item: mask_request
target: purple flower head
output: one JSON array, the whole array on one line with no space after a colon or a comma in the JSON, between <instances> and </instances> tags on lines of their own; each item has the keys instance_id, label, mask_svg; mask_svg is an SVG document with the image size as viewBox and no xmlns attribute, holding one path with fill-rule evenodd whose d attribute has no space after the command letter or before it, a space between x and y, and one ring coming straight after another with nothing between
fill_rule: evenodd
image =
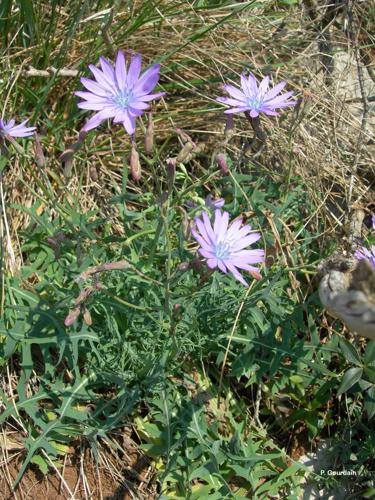
<instances>
[{"instance_id":1,"label":"purple flower head","mask_svg":"<svg viewBox=\"0 0 375 500\"><path fill-rule=\"evenodd\" d=\"M5 137L9 136L12 137L27 137L33 135L36 130L36 127L27 127L25 126L28 120L26 120L16 126L14 118L7 123L0 119L0 136Z\"/></svg>"},{"instance_id":2,"label":"purple flower head","mask_svg":"<svg viewBox=\"0 0 375 500\"><path fill-rule=\"evenodd\" d=\"M261 113L273 116L277 116L276 108L282 108L295 105L298 101L288 100L293 94L291 91L278 95L287 83L284 80L269 90L269 76L265 76L259 85L254 75L250 73L247 78L244 73L241 76L241 90L230 84L226 84L223 88L229 93L230 97L219 97L215 100L228 105L232 107L224 111L227 114L249 112L251 117L255 118Z\"/></svg>"},{"instance_id":3,"label":"purple flower head","mask_svg":"<svg viewBox=\"0 0 375 500\"><path fill-rule=\"evenodd\" d=\"M149 108L147 102L165 95L165 92L151 93L158 82L160 65L156 63L140 75L142 58L140 54L136 54L131 57L129 65L126 64L124 53L119 49L114 66L104 57L99 58L101 69L89 64L89 68L93 74L96 81L81 77L81 82L89 92L75 91L75 95L86 100L78 103L79 108L97 111L83 127L83 131L88 131L98 126L105 119L112 118L115 123L122 122L128 134L134 134L136 117L141 116L145 110Z\"/></svg>"},{"instance_id":4,"label":"purple flower head","mask_svg":"<svg viewBox=\"0 0 375 500\"><path fill-rule=\"evenodd\" d=\"M201 220L199 217L195 218L196 228L192 228L192 234L200 246L199 253L206 258L208 267L213 268L217 267L224 273L230 272L239 281L244 285L248 286L238 269L242 269L254 273L258 273L258 268L251 265L257 263L264 262L264 249L246 250L246 247L252 244L261 238L260 233L250 233L252 227L248 225L242 225L242 218L235 219L228 228L229 218L229 213L216 209L215 216L213 227L207 213L203 212Z\"/></svg>"},{"instance_id":5,"label":"purple flower head","mask_svg":"<svg viewBox=\"0 0 375 500\"><path fill-rule=\"evenodd\" d=\"M365 247L362 247L355 252L354 256L359 260L365 259L366 260L371 264L371 266L375 268L375 245L372 245L370 250Z\"/></svg>"},{"instance_id":6,"label":"purple flower head","mask_svg":"<svg viewBox=\"0 0 375 500\"><path fill-rule=\"evenodd\" d=\"M370 250L363 246L354 253L355 258L359 260L365 259L366 260L375 268L375 245L372 245ZM374 231L375 229L375 214L373 214L372 217L372 224Z\"/></svg>"},{"instance_id":7,"label":"purple flower head","mask_svg":"<svg viewBox=\"0 0 375 500\"><path fill-rule=\"evenodd\" d=\"M225 200L222 198L215 200L212 198L211 194L208 194L205 199L205 204L208 209L212 210L219 209L223 207L225 203Z\"/></svg>"}]
</instances>

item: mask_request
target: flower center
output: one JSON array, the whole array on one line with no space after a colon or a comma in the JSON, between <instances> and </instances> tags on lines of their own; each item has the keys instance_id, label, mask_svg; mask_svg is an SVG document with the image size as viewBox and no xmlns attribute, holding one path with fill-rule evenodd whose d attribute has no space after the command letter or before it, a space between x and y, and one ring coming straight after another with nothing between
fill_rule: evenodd
<instances>
[{"instance_id":1,"label":"flower center","mask_svg":"<svg viewBox=\"0 0 375 500\"><path fill-rule=\"evenodd\" d=\"M248 107L256 110L260 108L263 102L263 100L262 96L257 96L255 97L248 97L246 102Z\"/></svg>"},{"instance_id":2,"label":"flower center","mask_svg":"<svg viewBox=\"0 0 375 500\"><path fill-rule=\"evenodd\" d=\"M215 248L215 255L217 259L225 259L229 257L230 255L230 243L224 240L225 241L220 241L216 243Z\"/></svg>"},{"instance_id":3,"label":"flower center","mask_svg":"<svg viewBox=\"0 0 375 500\"><path fill-rule=\"evenodd\" d=\"M132 92L123 91L119 91L112 99L114 103L122 108L126 109L129 105L133 97Z\"/></svg>"}]
</instances>

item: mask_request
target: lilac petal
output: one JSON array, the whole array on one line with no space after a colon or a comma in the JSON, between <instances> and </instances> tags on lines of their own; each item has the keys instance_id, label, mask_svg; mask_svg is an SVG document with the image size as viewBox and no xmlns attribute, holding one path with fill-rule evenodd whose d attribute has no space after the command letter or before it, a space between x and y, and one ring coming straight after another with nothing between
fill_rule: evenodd
<instances>
[{"instance_id":1,"label":"lilac petal","mask_svg":"<svg viewBox=\"0 0 375 500\"><path fill-rule=\"evenodd\" d=\"M198 250L200 254L204 257L208 259L216 258L214 253L212 251L202 248L201 248Z\"/></svg>"},{"instance_id":2,"label":"lilac petal","mask_svg":"<svg viewBox=\"0 0 375 500\"><path fill-rule=\"evenodd\" d=\"M124 121L126 118L126 110L122 109L119 109L113 119L113 122L116 123L124 122Z\"/></svg>"},{"instance_id":3,"label":"lilac petal","mask_svg":"<svg viewBox=\"0 0 375 500\"><path fill-rule=\"evenodd\" d=\"M211 239L204 223L198 218L196 218L195 221L200 232L200 233L206 242L207 244L212 246L214 243L213 239L212 241Z\"/></svg>"},{"instance_id":4,"label":"lilac petal","mask_svg":"<svg viewBox=\"0 0 375 500\"><path fill-rule=\"evenodd\" d=\"M130 106L129 106L127 110L130 116L134 117L138 117L140 116L145 112L142 110L136 109Z\"/></svg>"},{"instance_id":5,"label":"lilac petal","mask_svg":"<svg viewBox=\"0 0 375 500\"><path fill-rule=\"evenodd\" d=\"M256 263L263 262L265 254L263 249L256 249L252 250L243 250L239 251L234 254L233 255L233 259L238 260L238 259L243 261L246 260L248 264L249 263Z\"/></svg>"},{"instance_id":6,"label":"lilac petal","mask_svg":"<svg viewBox=\"0 0 375 500\"><path fill-rule=\"evenodd\" d=\"M217 240L217 237L219 230L221 219L221 211L217 209L215 212L214 224L213 229Z\"/></svg>"},{"instance_id":7,"label":"lilac petal","mask_svg":"<svg viewBox=\"0 0 375 500\"><path fill-rule=\"evenodd\" d=\"M275 111L271 110L267 108L263 108L262 106L261 111L264 113L270 116L279 116L279 113Z\"/></svg>"},{"instance_id":8,"label":"lilac petal","mask_svg":"<svg viewBox=\"0 0 375 500\"><path fill-rule=\"evenodd\" d=\"M90 63L89 68L90 70L93 74L96 80L100 86L106 89L110 92L114 92L114 88L113 81L109 83L107 79L104 74L104 73L95 66L91 64Z\"/></svg>"},{"instance_id":9,"label":"lilac petal","mask_svg":"<svg viewBox=\"0 0 375 500\"><path fill-rule=\"evenodd\" d=\"M8 135L12 137L27 137L31 135L35 132L36 128L34 127L30 127L32 128L25 128L21 130L16 131L13 129L8 132Z\"/></svg>"},{"instance_id":10,"label":"lilac petal","mask_svg":"<svg viewBox=\"0 0 375 500\"><path fill-rule=\"evenodd\" d=\"M137 99L138 99L145 102L149 101L162 97L166 95L166 92L159 92L159 93L144 95L137 95Z\"/></svg>"},{"instance_id":11,"label":"lilac petal","mask_svg":"<svg viewBox=\"0 0 375 500\"><path fill-rule=\"evenodd\" d=\"M372 216L372 224L374 231L375 229L375 214L373 215Z\"/></svg>"},{"instance_id":12,"label":"lilac petal","mask_svg":"<svg viewBox=\"0 0 375 500\"><path fill-rule=\"evenodd\" d=\"M222 260L218 259L218 266L221 271L225 273L227 273L227 269L224 262Z\"/></svg>"},{"instance_id":13,"label":"lilac petal","mask_svg":"<svg viewBox=\"0 0 375 500\"><path fill-rule=\"evenodd\" d=\"M235 234L235 239L238 240L248 235L248 234L251 230L251 226L246 224L242 227L243 228L237 230Z\"/></svg>"},{"instance_id":14,"label":"lilac petal","mask_svg":"<svg viewBox=\"0 0 375 500\"><path fill-rule=\"evenodd\" d=\"M253 97L255 97L258 93L258 84L257 80L253 74L251 72L248 77L248 83L249 89L251 93L250 95Z\"/></svg>"},{"instance_id":15,"label":"lilac petal","mask_svg":"<svg viewBox=\"0 0 375 500\"><path fill-rule=\"evenodd\" d=\"M142 74L134 88L134 92L138 95L139 94L147 94L152 91L158 82L160 76L159 74L160 68L160 64L155 64L149 68Z\"/></svg>"},{"instance_id":16,"label":"lilac petal","mask_svg":"<svg viewBox=\"0 0 375 500\"><path fill-rule=\"evenodd\" d=\"M227 109L223 112L226 114L241 113L247 111L248 111L249 108L244 106L245 107L241 107L235 108Z\"/></svg>"},{"instance_id":17,"label":"lilac petal","mask_svg":"<svg viewBox=\"0 0 375 500\"><path fill-rule=\"evenodd\" d=\"M267 91L269 84L269 80L270 80L269 76L265 76L261 82L258 90L259 94L264 95Z\"/></svg>"},{"instance_id":18,"label":"lilac petal","mask_svg":"<svg viewBox=\"0 0 375 500\"><path fill-rule=\"evenodd\" d=\"M81 91L77 91L73 94L83 99L86 99L87 101L98 102L103 102L107 99L102 96L99 96L92 93L92 92Z\"/></svg>"},{"instance_id":19,"label":"lilac petal","mask_svg":"<svg viewBox=\"0 0 375 500\"><path fill-rule=\"evenodd\" d=\"M265 100L268 100L274 98L285 86L287 82L286 81L282 81L276 85L266 93L265 98Z\"/></svg>"},{"instance_id":20,"label":"lilac petal","mask_svg":"<svg viewBox=\"0 0 375 500\"><path fill-rule=\"evenodd\" d=\"M230 84L227 84L222 87L230 94L230 95L236 99L240 99L238 100L243 101L246 99L246 95L245 97L244 93L234 86Z\"/></svg>"},{"instance_id":21,"label":"lilac petal","mask_svg":"<svg viewBox=\"0 0 375 500\"><path fill-rule=\"evenodd\" d=\"M201 236L198 232L193 229L191 231L193 236L203 249L209 249L213 246L208 243L206 241L203 236Z\"/></svg>"},{"instance_id":22,"label":"lilac petal","mask_svg":"<svg viewBox=\"0 0 375 500\"><path fill-rule=\"evenodd\" d=\"M259 270L257 267L253 266L250 265L243 261L234 259L235 260L231 259L231 264L238 268L243 270L255 272L259 272Z\"/></svg>"},{"instance_id":23,"label":"lilac petal","mask_svg":"<svg viewBox=\"0 0 375 500\"><path fill-rule=\"evenodd\" d=\"M87 78L83 77L80 80L83 85L91 92L99 96L103 97L107 97L107 93L105 89L97 83Z\"/></svg>"},{"instance_id":24,"label":"lilac petal","mask_svg":"<svg viewBox=\"0 0 375 500\"><path fill-rule=\"evenodd\" d=\"M126 130L129 135L133 135L135 131L135 118L128 113L126 109L125 112L125 117L123 123L124 126Z\"/></svg>"},{"instance_id":25,"label":"lilac petal","mask_svg":"<svg viewBox=\"0 0 375 500\"><path fill-rule=\"evenodd\" d=\"M98 102L90 101L85 101L77 103L77 106L81 109L93 110L97 110L99 111L106 107L108 105L107 101Z\"/></svg>"},{"instance_id":26,"label":"lilac petal","mask_svg":"<svg viewBox=\"0 0 375 500\"><path fill-rule=\"evenodd\" d=\"M248 283L246 282L242 276L235 267L235 266L230 263L231 262L226 262L226 266L227 266L229 271L233 274L233 276L245 286L248 287Z\"/></svg>"},{"instance_id":27,"label":"lilac petal","mask_svg":"<svg viewBox=\"0 0 375 500\"><path fill-rule=\"evenodd\" d=\"M149 108L149 105L141 101L135 101L131 103L131 106L133 109L144 110Z\"/></svg>"},{"instance_id":28,"label":"lilac petal","mask_svg":"<svg viewBox=\"0 0 375 500\"><path fill-rule=\"evenodd\" d=\"M216 242L216 236L214 232L212 227L211 222L206 212L203 212L202 215L204 224L208 235L211 241L214 243Z\"/></svg>"},{"instance_id":29,"label":"lilac petal","mask_svg":"<svg viewBox=\"0 0 375 500\"><path fill-rule=\"evenodd\" d=\"M12 119L8 122L7 126L10 128L13 128L15 124L15 120L13 119ZM29 121L27 120L26 120L22 123L25 124Z\"/></svg>"},{"instance_id":30,"label":"lilac petal","mask_svg":"<svg viewBox=\"0 0 375 500\"><path fill-rule=\"evenodd\" d=\"M101 56L100 56L99 60L103 73L105 77L108 82L113 84L115 80L115 73L112 65L105 57Z\"/></svg>"},{"instance_id":31,"label":"lilac petal","mask_svg":"<svg viewBox=\"0 0 375 500\"><path fill-rule=\"evenodd\" d=\"M228 229L228 231L227 235L229 238L236 234L240 227L241 227L243 221L241 216L240 218L235 219L231 224Z\"/></svg>"},{"instance_id":32,"label":"lilac petal","mask_svg":"<svg viewBox=\"0 0 375 500\"><path fill-rule=\"evenodd\" d=\"M207 265L212 269L218 266L218 261L216 257L214 258L209 258L207 261Z\"/></svg>"},{"instance_id":33,"label":"lilac petal","mask_svg":"<svg viewBox=\"0 0 375 500\"><path fill-rule=\"evenodd\" d=\"M250 116L253 118L257 118L255 117L259 116L259 111L253 109L251 110L250 111Z\"/></svg>"},{"instance_id":34,"label":"lilac petal","mask_svg":"<svg viewBox=\"0 0 375 500\"><path fill-rule=\"evenodd\" d=\"M286 93L285 93L275 97L271 99L264 100L264 104L268 106L272 106L274 107L278 106L279 103L283 103L287 101L289 97L293 96L295 92L291 91Z\"/></svg>"},{"instance_id":35,"label":"lilac petal","mask_svg":"<svg viewBox=\"0 0 375 500\"><path fill-rule=\"evenodd\" d=\"M104 109L93 115L86 123L82 129L84 131L88 131L99 126L102 121L113 116L114 116L114 110L109 108L108 109Z\"/></svg>"},{"instance_id":36,"label":"lilac petal","mask_svg":"<svg viewBox=\"0 0 375 500\"><path fill-rule=\"evenodd\" d=\"M126 69L125 58L123 53L120 49L117 53L115 65L115 73L116 79L119 89L125 89L127 81L126 83L127 74Z\"/></svg>"},{"instance_id":37,"label":"lilac petal","mask_svg":"<svg viewBox=\"0 0 375 500\"><path fill-rule=\"evenodd\" d=\"M243 101L241 101L231 98L221 97L217 97L216 100L221 103L237 107L242 107L247 104Z\"/></svg>"},{"instance_id":38,"label":"lilac petal","mask_svg":"<svg viewBox=\"0 0 375 500\"><path fill-rule=\"evenodd\" d=\"M260 239L261 235L258 233L253 233L248 236L243 238L238 239L236 243L232 246L232 252L236 252L245 248L249 246Z\"/></svg>"},{"instance_id":39,"label":"lilac petal","mask_svg":"<svg viewBox=\"0 0 375 500\"><path fill-rule=\"evenodd\" d=\"M219 230L217 234L217 240L221 240L224 237L228 227L229 217L229 213L227 212L223 212L220 223Z\"/></svg>"},{"instance_id":40,"label":"lilac petal","mask_svg":"<svg viewBox=\"0 0 375 500\"><path fill-rule=\"evenodd\" d=\"M252 92L249 85L248 80L245 74L243 73L242 73L240 78L241 80L241 86L242 90L246 96L250 96L252 93Z\"/></svg>"},{"instance_id":41,"label":"lilac petal","mask_svg":"<svg viewBox=\"0 0 375 500\"><path fill-rule=\"evenodd\" d=\"M133 88L135 84L139 78L141 67L142 60L142 56L139 54L135 54L131 59L131 60L128 71L127 78L127 84L129 88Z\"/></svg>"}]
</instances>

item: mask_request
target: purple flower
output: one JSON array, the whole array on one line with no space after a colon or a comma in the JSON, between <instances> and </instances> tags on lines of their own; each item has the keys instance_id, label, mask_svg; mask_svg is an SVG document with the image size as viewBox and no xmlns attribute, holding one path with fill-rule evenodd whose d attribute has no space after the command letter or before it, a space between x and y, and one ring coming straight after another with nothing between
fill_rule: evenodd
<instances>
[{"instance_id":1,"label":"purple flower","mask_svg":"<svg viewBox=\"0 0 375 500\"><path fill-rule=\"evenodd\" d=\"M228 228L229 214L218 209L215 212L215 218L213 227L207 213L203 212L201 220L199 217L195 218L196 228L191 229L193 236L200 245L199 252L207 261L207 265L211 268L217 267L224 273L230 272L239 281L246 286L248 285L238 270L241 269L249 271L258 275L258 268L249 264L264 262L264 249L246 250L245 248L260 239L260 233L250 233L252 227L248 225L242 225L242 218L236 218Z\"/></svg>"},{"instance_id":2,"label":"purple flower","mask_svg":"<svg viewBox=\"0 0 375 500\"><path fill-rule=\"evenodd\" d=\"M145 110L149 108L147 102L165 95L164 91L154 94L150 93L158 83L160 64L153 65L140 75L142 58L140 54L132 56L128 68L123 52L118 50L114 67L104 56L99 58L101 69L89 64L89 68L93 74L96 81L81 77L81 82L89 92L76 92L74 94L86 100L78 103L79 108L97 111L83 127L83 131L88 131L98 126L105 119L112 118L115 123L121 122L130 136L134 133L136 117L141 116Z\"/></svg>"},{"instance_id":3,"label":"purple flower","mask_svg":"<svg viewBox=\"0 0 375 500\"><path fill-rule=\"evenodd\" d=\"M365 247L361 247L360 249L355 252L354 256L359 260L366 259L375 269L375 245L372 245L370 250Z\"/></svg>"},{"instance_id":4,"label":"purple flower","mask_svg":"<svg viewBox=\"0 0 375 500\"><path fill-rule=\"evenodd\" d=\"M272 116L277 116L276 108L282 108L295 105L298 101L288 100L294 93L290 91L280 95L276 95L287 85L284 80L269 90L269 76L264 77L259 86L256 78L250 73L247 78L244 73L241 76L241 90L230 84L224 85L224 89L228 92L231 97L219 97L215 100L228 105L232 107L224 112L228 114L245 112L249 112L252 118L258 117L261 112Z\"/></svg>"},{"instance_id":5,"label":"purple flower","mask_svg":"<svg viewBox=\"0 0 375 500\"><path fill-rule=\"evenodd\" d=\"M375 245L372 245L370 250L363 246L355 252L354 256L359 260L365 259L366 260L375 268ZM373 214L372 219L372 224L374 231L375 229L375 214Z\"/></svg>"},{"instance_id":6,"label":"purple flower","mask_svg":"<svg viewBox=\"0 0 375 500\"><path fill-rule=\"evenodd\" d=\"M28 119L17 125L16 126L14 118L7 123L0 119L0 137L8 137L6 136L15 137L27 137L33 135L37 127L27 127L25 126L28 121Z\"/></svg>"},{"instance_id":7,"label":"purple flower","mask_svg":"<svg viewBox=\"0 0 375 500\"><path fill-rule=\"evenodd\" d=\"M212 210L219 209L223 207L225 203L225 200L222 198L215 200L212 198L211 194L208 194L205 199L205 204L208 209Z\"/></svg>"}]
</instances>

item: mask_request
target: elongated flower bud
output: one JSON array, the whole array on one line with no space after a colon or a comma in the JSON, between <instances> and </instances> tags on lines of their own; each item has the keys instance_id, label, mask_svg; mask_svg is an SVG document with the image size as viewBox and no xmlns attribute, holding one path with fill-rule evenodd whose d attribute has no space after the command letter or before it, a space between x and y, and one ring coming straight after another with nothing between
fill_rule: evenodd
<instances>
[{"instance_id":1,"label":"elongated flower bud","mask_svg":"<svg viewBox=\"0 0 375 500\"><path fill-rule=\"evenodd\" d=\"M92 318L90 312L86 307L84 310L83 316L84 322L87 324L85 325L91 326L92 324Z\"/></svg>"},{"instance_id":2,"label":"elongated flower bud","mask_svg":"<svg viewBox=\"0 0 375 500\"><path fill-rule=\"evenodd\" d=\"M191 142L187 142L183 147L176 159L177 164L178 163L182 163L186 160L187 160L194 148L194 146Z\"/></svg>"},{"instance_id":3,"label":"elongated flower bud","mask_svg":"<svg viewBox=\"0 0 375 500\"><path fill-rule=\"evenodd\" d=\"M176 162L176 158L168 158L167 161L167 175L168 191L171 192L173 188L175 178Z\"/></svg>"},{"instance_id":4,"label":"elongated flower bud","mask_svg":"<svg viewBox=\"0 0 375 500\"><path fill-rule=\"evenodd\" d=\"M68 312L70 313L68 315L65 319L64 322L65 326L69 327L70 326L76 321L80 313L80 307L78 306Z\"/></svg>"},{"instance_id":5,"label":"elongated flower bud","mask_svg":"<svg viewBox=\"0 0 375 500\"><path fill-rule=\"evenodd\" d=\"M40 140L39 136L36 132L35 135L35 160L38 167L44 167L46 162L45 163L45 158L42 146Z\"/></svg>"},{"instance_id":6,"label":"elongated flower bud","mask_svg":"<svg viewBox=\"0 0 375 500\"><path fill-rule=\"evenodd\" d=\"M151 155L152 155L153 149L154 140L153 133L154 127L151 113L148 113L148 123L145 138L145 150L146 154Z\"/></svg>"},{"instance_id":7,"label":"elongated flower bud","mask_svg":"<svg viewBox=\"0 0 375 500\"><path fill-rule=\"evenodd\" d=\"M223 173L226 175L229 173L229 167L227 163L225 154L221 153L220 153L216 155L216 160Z\"/></svg>"},{"instance_id":8,"label":"elongated flower bud","mask_svg":"<svg viewBox=\"0 0 375 500\"><path fill-rule=\"evenodd\" d=\"M141 167L139 157L139 155L136 149L135 144L133 144L131 149L130 162L130 169L132 177L134 181L139 181L141 177Z\"/></svg>"}]
</instances>

